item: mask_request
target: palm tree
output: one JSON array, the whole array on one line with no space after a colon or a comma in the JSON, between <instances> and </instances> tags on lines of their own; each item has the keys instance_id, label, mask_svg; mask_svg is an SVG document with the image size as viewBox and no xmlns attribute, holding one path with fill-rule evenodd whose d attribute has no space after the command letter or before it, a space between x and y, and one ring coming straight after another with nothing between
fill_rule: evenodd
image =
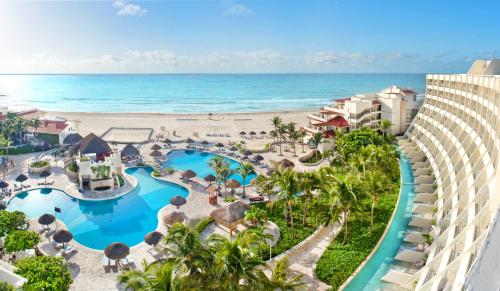
<instances>
[{"instance_id":1,"label":"palm tree","mask_svg":"<svg viewBox=\"0 0 500 291\"><path fill-rule=\"evenodd\" d=\"M237 290L242 289L241 284L245 284L245 287L251 290L259 290L268 285L267 277L263 273L261 269L265 262L259 258L255 251L254 247L262 243L263 239L253 232L242 232L233 240L227 238L223 236L215 234L209 237L207 243L209 247L214 254L213 270L213 274L219 282L218 287L223 290Z\"/></svg>"},{"instance_id":2,"label":"palm tree","mask_svg":"<svg viewBox=\"0 0 500 291\"><path fill-rule=\"evenodd\" d=\"M252 205L245 213L245 221L250 221L253 225L257 226L258 224L262 224L266 222L267 222L267 212L262 209L254 205Z\"/></svg>"},{"instance_id":3,"label":"palm tree","mask_svg":"<svg viewBox=\"0 0 500 291\"><path fill-rule=\"evenodd\" d=\"M379 196L385 192L386 192L389 184L386 176L382 172L378 171L371 171L366 173L364 183L367 189L368 194L370 195L371 200L371 225L373 228L374 220L374 213L376 204Z\"/></svg>"},{"instance_id":4,"label":"palm tree","mask_svg":"<svg viewBox=\"0 0 500 291\"><path fill-rule=\"evenodd\" d=\"M292 142L292 144L294 156L295 157L297 156L296 151L296 142L300 139L301 135L301 133L297 131L294 131L289 133L290 139Z\"/></svg>"},{"instance_id":5,"label":"palm tree","mask_svg":"<svg viewBox=\"0 0 500 291\"><path fill-rule=\"evenodd\" d=\"M286 147L286 136L287 130L286 126L282 125L281 124L278 128L278 134L279 144L280 154L278 155L282 156L282 143L284 142Z\"/></svg>"},{"instance_id":6,"label":"palm tree","mask_svg":"<svg viewBox=\"0 0 500 291\"><path fill-rule=\"evenodd\" d=\"M278 140L278 142L280 146L280 154L281 152L281 144L279 130L277 130L281 127L282 123L282 119L278 116L276 116L271 120L274 127L274 131Z\"/></svg>"},{"instance_id":7,"label":"palm tree","mask_svg":"<svg viewBox=\"0 0 500 291\"><path fill-rule=\"evenodd\" d=\"M125 284L126 289L137 290L161 290L168 291L181 290L181 282L186 281L184 276L184 278L176 276L176 262L173 260L159 262L155 262L148 264L144 259L143 266L144 271L131 269L125 271L119 275L119 282Z\"/></svg>"},{"instance_id":8,"label":"palm tree","mask_svg":"<svg viewBox=\"0 0 500 291\"><path fill-rule=\"evenodd\" d=\"M229 166L227 162L222 156L216 155L208 162L210 168L212 168L216 174L216 178L217 184L218 193L220 196L221 183L225 183L229 175L227 172L227 170Z\"/></svg>"},{"instance_id":9,"label":"palm tree","mask_svg":"<svg viewBox=\"0 0 500 291\"><path fill-rule=\"evenodd\" d=\"M164 251L167 258L177 260L180 270L185 272L190 275L199 274L208 269L211 261L210 254L209 252L201 241L199 232L192 228L180 223L176 223L170 227L168 232L163 241L165 245Z\"/></svg>"},{"instance_id":10,"label":"palm tree","mask_svg":"<svg viewBox=\"0 0 500 291\"><path fill-rule=\"evenodd\" d=\"M272 150L274 153L275 151L275 146L276 140L278 136L278 135L277 131L274 130L270 131L271 138L272 137L273 137Z\"/></svg>"},{"instance_id":11,"label":"palm tree","mask_svg":"<svg viewBox=\"0 0 500 291\"><path fill-rule=\"evenodd\" d=\"M325 222L329 223L341 220L344 231L344 244L347 240L348 232L348 222L349 216L353 211L361 209L361 196L363 193L363 189L358 177L351 173L334 176L324 182L323 185L322 192L329 198L329 209Z\"/></svg>"},{"instance_id":12,"label":"palm tree","mask_svg":"<svg viewBox=\"0 0 500 291\"><path fill-rule=\"evenodd\" d=\"M290 218L290 223L293 236L294 234L293 206L293 202L300 190L299 183L296 172L290 169L279 169L273 173L273 180L275 184L279 189L277 195L278 199L285 202L284 213L286 221L287 219L287 211Z\"/></svg>"},{"instance_id":13,"label":"palm tree","mask_svg":"<svg viewBox=\"0 0 500 291\"><path fill-rule=\"evenodd\" d=\"M274 186L273 179L264 175L258 175L255 179L255 183L256 187L260 190L260 193L267 196L269 200L270 201L271 201L271 197L274 192ZM272 206L269 211L272 212Z\"/></svg>"},{"instance_id":14,"label":"palm tree","mask_svg":"<svg viewBox=\"0 0 500 291\"><path fill-rule=\"evenodd\" d=\"M275 263L270 280L270 285L278 290L286 291L290 290L294 290L298 287L304 286L304 282L302 282L302 275L296 275L291 278L287 271L288 265L287 257L286 256L275 262Z\"/></svg>"},{"instance_id":15,"label":"palm tree","mask_svg":"<svg viewBox=\"0 0 500 291\"><path fill-rule=\"evenodd\" d=\"M38 128L41 126L41 122L40 119L36 118L35 118L30 121L30 126L35 129L35 133L37 133Z\"/></svg>"},{"instance_id":16,"label":"palm tree","mask_svg":"<svg viewBox=\"0 0 500 291\"><path fill-rule=\"evenodd\" d=\"M316 150L316 155L318 152L318 148L320 143L322 142L323 138L323 134L318 132L312 136L311 141L313 144Z\"/></svg>"},{"instance_id":17,"label":"palm tree","mask_svg":"<svg viewBox=\"0 0 500 291\"><path fill-rule=\"evenodd\" d=\"M243 188L242 196L243 198L247 197L245 196L246 192L245 193L246 185L246 179L248 176L250 174L255 171L254 170L252 164L248 163L241 163L238 167L236 171L242 178L242 190Z\"/></svg>"},{"instance_id":18,"label":"palm tree","mask_svg":"<svg viewBox=\"0 0 500 291\"><path fill-rule=\"evenodd\" d=\"M300 130L299 133L299 137L302 149L302 153L305 153L304 144L304 139L306 136L307 135L305 131L304 130Z\"/></svg>"},{"instance_id":19,"label":"palm tree","mask_svg":"<svg viewBox=\"0 0 500 291\"><path fill-rule=\"evenodd\" d=\"M380 122L380 130L381 130L384 137L385 137L387 132L392 126L393 125L391 121L384 119Z\"/></svg>"},{"instance_id":20,"label":"palm tree","mask_svg":"<svg viewBox=\"0 0 500 291\"><path fill-rule=\"evenodd\" d=\"M307 214L308 202L312 201L313 195L312 191L316 190L320 182L317 173L313 172L302 172L298 174L300 191L302 191L301 197L303 200L303 218L302 225L305 226L307 221Z\"/></svg>"}]
</instances>

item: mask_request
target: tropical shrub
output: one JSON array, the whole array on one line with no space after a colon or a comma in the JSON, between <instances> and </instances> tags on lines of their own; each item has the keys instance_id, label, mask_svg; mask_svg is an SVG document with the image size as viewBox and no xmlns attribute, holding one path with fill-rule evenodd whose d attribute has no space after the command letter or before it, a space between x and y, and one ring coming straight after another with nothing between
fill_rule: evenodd
<instances>
[{"instance_id":1,"label":"tropical shrub","mask_svg":"<svg viewBox=\"0 0 500 291\"><path fill-rule=\"evenodd\" d=\"M155 170L156 171L153 171L152 175L155 177L160 177L161 175L161 173Z\"/></svg>"},{"instance_id":2,"label":"tropical shrub","mask_svg":"<svg viewBox=\"0 0 500 291\"><path fill-rule=\"evenodd\" d=\"M77 163L75 162L77 161L72 161L67 168L68 171L74 173L78 172L79 168Z\"/></svg>"},{"instance_id":3,"label":"tropical shrub","mask_svg":"<svg viewBox=\"0 0 500 291\"><path fill-rule=\"evenodd\" d=\"M17 267L15 272L28 280L24 285L22 289L29 290L68 290L72 280L71 275L63 258L58 257L40 256L36 256L34 257L30 257L16 262L15 266Z\"/></svg>"},{"instance_id":4,"label":"tropical shrub","mask_svg":"<svg viewBox=\"0 0 500 291\"><path fill-rule=\"evenodd\" d=\"M13 231L23 229L25 229L30 225L26 216L23 212L17 211L10 212L6 210L0 210L0 237L7 235Z\"/></svg>"},{"instance_id":5,"label":"tropical shrub","mask_svg":"<svg viewBox=\"0 0 500 291\"><path fill-rule=\"evenodd\" d=\"M201 220L195 225L194 229L199 233L203 232L208 225L213 222L213 218L212 217L208 217Z\"/></svg>"},{"instance_id":6,"label":"tropical shrub","mask_svg":"<svg viewBox=\"0 0 500 291\"><path fill-rule=\"evenodd\" d=\"M228 196L224 198L224 201L230 203L234 202L238 200L236 197L230 196Z\"/></svg>"},{"instance_id":7,"label":"tropical shrub","mask_svg":"<svg viewBox=\"0 0 500 291\"><path fill-rule=\"evenodd\" d=\"M7 236L4 243L5 250L10 253L34 248L41 240L37 232L26 230L15 230L10 233Z\"/></svg>"},{"instance_id":8,"label":"tropical shrub","mask_svg":"<svg viewBox=\"0 0 500 291\"><path fill-rule=\"evenodd\" d=\"M8 283L4 281L0 281L0 291L13 291L15 290L14 286L13 286Z\"/></svg>"},{"instance_id":9,"label":"tropical shrub","mask_svg":"<svg viewBox=\"0 0 500 291\"><path fill-rule=\"evenodd\" d=\"M173 174L174 173L174 169L172 167L168 167L163 170L168 174Z\"/></svg>"},{"instance_id":10,"label":"tropical shrub","mask_svg":"<svg viewBox=\"0 0 500 291\"><path fill-rule=\"evenodd\" d=\"M35 168L41 168L45 167L49 165L49 162L47 161L35 161L30 164L30 167Z\"/></svg>"},{"instance_id":11,"label":"tropical shrub","mask_svg":"<svg viewBox=\"0 0 500 291\"><path fill-rule=\"evenodd\" d=\"M91 167L91 170L94 175L99 179L106 179L110 177L110 173L111 169L110 166L103 165L99 165L97 166Z\"/></svg>"}]
</instances>

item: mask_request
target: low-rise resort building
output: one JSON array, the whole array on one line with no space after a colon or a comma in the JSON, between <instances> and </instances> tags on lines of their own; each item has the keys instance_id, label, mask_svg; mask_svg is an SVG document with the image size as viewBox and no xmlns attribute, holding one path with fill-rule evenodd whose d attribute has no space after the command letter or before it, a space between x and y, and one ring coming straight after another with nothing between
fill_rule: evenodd
<instances>
[{"instance_id":1,"label":"low-rise resort building","mask_svg":"<svg viewBox=\"0 0 500 291\"><path fill-rule=\"evenodd\" d=\"M336 130L347 131L362 127L379 128L381 120L387 120L391 122L390 132L396 135L404 133L413 119L422 103L422 99L417 98L418 93L413 89L391 86L377 93L358 94L348 98L340 99L335 100L334 104L325 106L318 113L308 114L309 124L302 129L307 133L306 138L307 141L316 133L322 133L325 138L329 138L334 137Z\"/></svg>"}]
</instances>

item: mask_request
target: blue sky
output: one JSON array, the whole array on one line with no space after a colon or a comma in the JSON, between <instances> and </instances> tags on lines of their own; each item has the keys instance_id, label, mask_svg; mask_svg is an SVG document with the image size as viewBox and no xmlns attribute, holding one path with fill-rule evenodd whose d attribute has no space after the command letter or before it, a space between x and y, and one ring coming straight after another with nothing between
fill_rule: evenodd
<instances>
[{"instance_id":1,"label":"blue sky","mask_svg":"<svg viewBox=\"0 0 500 291\"><path fill-rule=\"evenodd\" d=\"M128 0L90 1L0 1L0 73L100 73L257 72L463 72L474 59L500 57L500 1L402 0L306 0L193 0L137 1Z\"/></svg>"}]
</instances>

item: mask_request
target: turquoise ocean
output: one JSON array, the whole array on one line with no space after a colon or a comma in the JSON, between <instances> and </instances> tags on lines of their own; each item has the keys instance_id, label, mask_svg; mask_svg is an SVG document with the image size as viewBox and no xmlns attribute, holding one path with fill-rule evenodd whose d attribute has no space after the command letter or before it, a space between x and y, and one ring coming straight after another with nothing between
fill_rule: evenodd
<instances>
[{"instance_id":1,"label":"turquoise ocean","mask_svg":"<svg viewBox=\"0 0 500 291\"><path fill-rule=\"evenodd\" d=\"M376 92L389 86L394 85L416 89L419 93L423 93L425 86L425 74L154 74L150 75L0 75L0 106L23 107L33 107L50 111L87 112L143 112L178 113L262 112L319 108L336 99L344 98L357 93Z\"/></svg>"}]
</instances>

